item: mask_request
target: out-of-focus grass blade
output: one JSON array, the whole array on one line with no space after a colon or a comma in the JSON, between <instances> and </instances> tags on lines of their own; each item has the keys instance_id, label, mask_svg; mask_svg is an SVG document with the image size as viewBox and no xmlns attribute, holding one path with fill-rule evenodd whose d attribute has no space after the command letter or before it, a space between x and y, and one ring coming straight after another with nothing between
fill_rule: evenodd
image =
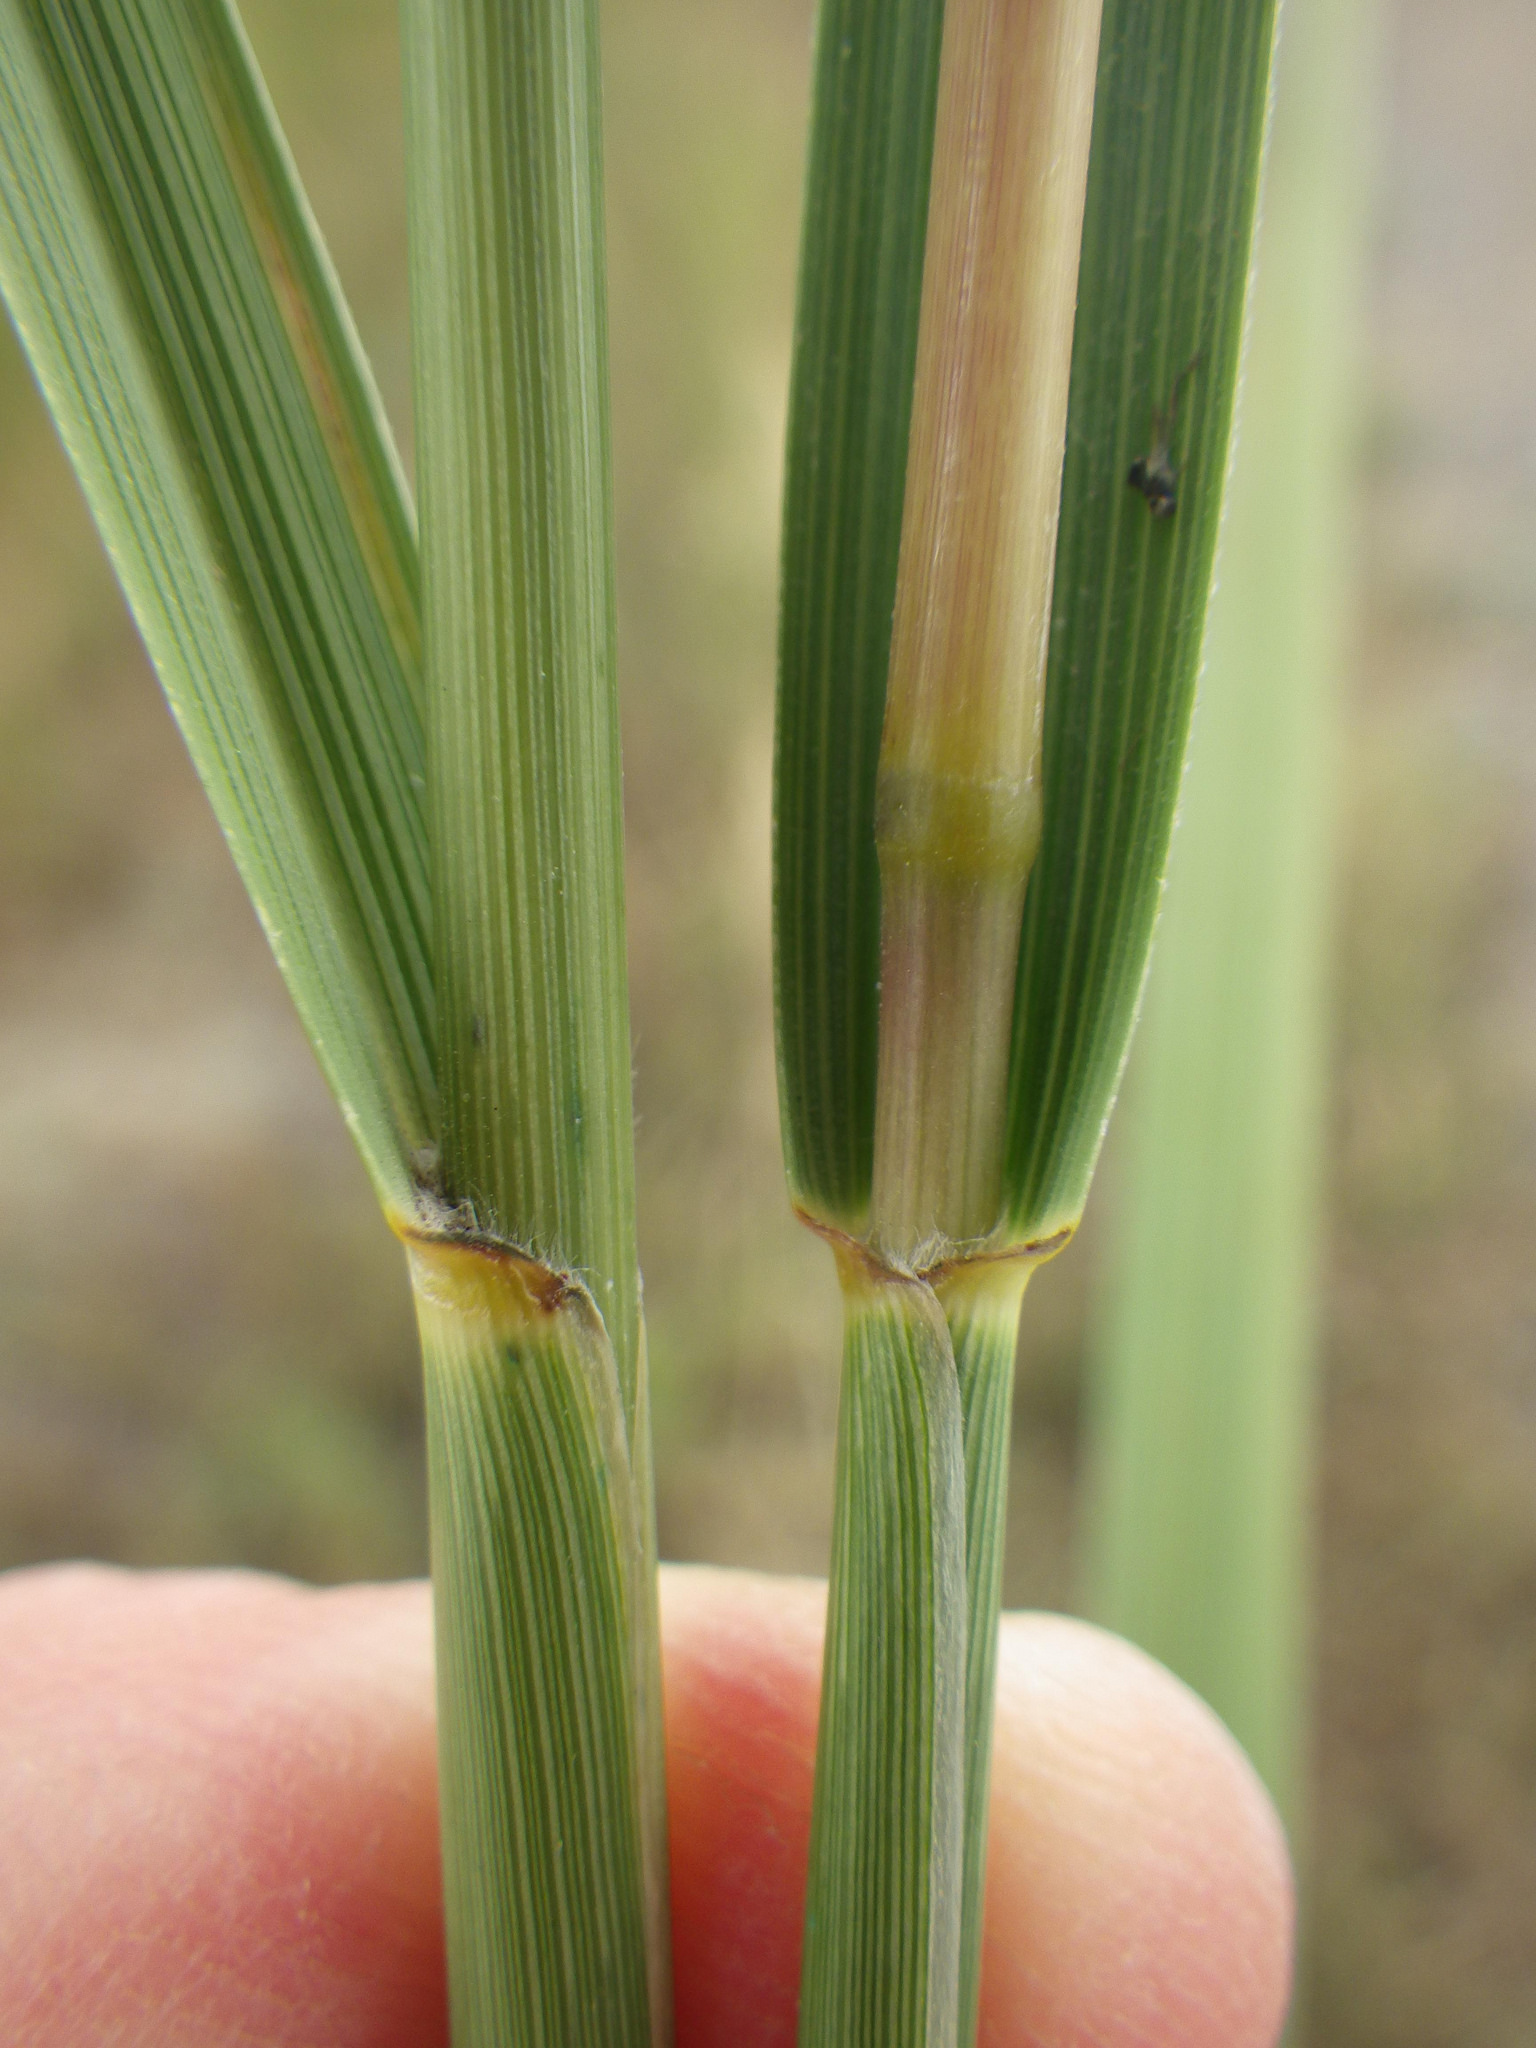
<instances>
[{"instance_id":1,"label":"out-of-focus grass blade","mask_svg":"<svg viewBox=\"0 0 1536 2048\"><path fill-rule=\"evenodd\" d=\"M1044 1239L1079 1218L1136 1014L1179 790L1222 498L1268 92L1275 0L1107 0L1101 33L1045 699L1042 841L1027 893L1016 999L1005 1174L1011 1237ZM1165 455L1177 505L1166 517L1126 481L1133 462L1156 474Z\"/></svg>"},{"instance_id":2,"label":"out-of-focus grass blade","mask_svg":"<svg viewBox=\"0 0 1536 2048\"><path fill-rule=\"evenodd\" d=\"M432 1138L434 1084L415 553L409 507L367 372L238 24L222 0L0 0L0 282L151 655L303 1018L381 1196L402 1208L411 1200L411 1155Z\"/></svg>"},{"instance_id":3,"label":"out-of-focus grass blade","mask_svg":"<svg viewBox=\"0 0 1536 2048\"><path fill-rule=\"evenodd\" d=\"M1309 1443L1327 1064L1325 976L1337 685L1347 621L1352 561L1349 471L1358 444L1351 407L1366 210L1372 0L1287 0L1237 452L1188 782L1134 1074L1119 1271L1090 1411L1089 1603L1095 1614L1153 1651L1209 1700L1247 1748L1289 1818L1300 1811Z\"/></svg>"},{"instance_id":4,"label":"out-of-focus grass blade","mask_svg":"<svg viewBox=\"0 0 1536 2048\"><path fill-rule=\"evenodd\" d=\"M873 1160L880 966L880 889L875 840L875 788L895 595L920 305L943 10L942 0L825 0L820 13L785 482L775 789L775 949L781 1117L789 1182L796 1201L822 1220L853 1227L868 1204Z\"/></svg>"}]
</instances>

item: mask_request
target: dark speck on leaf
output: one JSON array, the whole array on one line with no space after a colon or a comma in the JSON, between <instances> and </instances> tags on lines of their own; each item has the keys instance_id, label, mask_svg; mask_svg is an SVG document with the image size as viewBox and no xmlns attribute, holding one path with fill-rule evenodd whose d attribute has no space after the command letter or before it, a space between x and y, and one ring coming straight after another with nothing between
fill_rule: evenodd
<instances>
[{"instance_id":1,"label":"dark speck on leaf","mask_svg":"<svg viewBox=\"0 0 1536 2048\"><path fill-rule=\"evenodd\" d=\"M1174 381L1166 410L1153 410L1152 445L1148 453L1135 459L1127 471L1127 484L1143 496L1153 517L1160 520L1170 517L1177 510L1179 485L1178 474L1171 457L1170 444L1180 390L1201 359L1198 352Z\"/></svg>"},{"instance_id":2,"label":"dark speck on leaf","mask_svg":"<svg viewBox=\"0 0 1536 2048\"><path fill-rule=\"evenodd\" d=\"M1170 517L1177 508L1178 480L1164 450L1155 451L1153 457L1138 457L1130 466L1127 476L1128 485L1143 495L1153 516L1160 519ZM1160 453L1162 461L1155 459Z\"/></svg>"}]
</instances>

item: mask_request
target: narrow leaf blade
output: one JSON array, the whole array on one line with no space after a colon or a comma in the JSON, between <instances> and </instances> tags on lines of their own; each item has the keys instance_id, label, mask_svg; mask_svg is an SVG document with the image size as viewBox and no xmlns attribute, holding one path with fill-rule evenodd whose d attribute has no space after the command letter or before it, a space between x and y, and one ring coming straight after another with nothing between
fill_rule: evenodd
<instances>
[{"instance_id":1,"label":"narrow leaf blade","mask_svg":"<svg viewBox=\"0 0 1536 2048\"><path fill-rule=\"evenodd\" d=\"M943 11L942 0L824 0L818 22L813 113L787 445L775 778L775 961L781 1113L788 1178L797 1201L823 1220L853 1228L867 1207L873 1162L880 966L880 889L875 840L875 786L889 657L920 307Z\"/></svg>"},{"instance_id":2,"label":"narrow leaf blade","mask_svg":"<svg viewBox=\"0 0 1536 2048\"><path fill-rule=\"evenodd\" d=\"M1287 0L1238 444L1197 729L1142 1033L1133 1060L1119 1238L1089 1409L1086 1556L1090 1610L1157 1656L1210 1702L1246 1748L1290 1824L1303 1823L1309 1500L1328 1075L1327 959L1340 682L1351 610L1356 361L1369 215L1369 110L1377 28L1375 0Z\"/></svg>"},{"instance_id":3,"label":"narrow leaf blade","mask_svg":"<svg viewBox=\"0 0 1536 2048\"><path fill-rule=\"evenodd\" d=\"M403 1206L411 1197L411 1154L432 1136L434 1092L414 555L409 509L362 359L236 21L223 5L180 0L0 0L0 282L158 672L303 1018L382 1197Z\"/></svg>"},{"instance_id":4,"label":"narrow leaf blade","mask_svg":"<svg viewBox=\"0 0 1536 2048\"><path fill-rule=\"evenodd\" d=\"M1043 836L1027 894L1015 1009L1005 1176L1012 1236L1043 1239L1079 1218L1136 1017L1174 817L1199 661L1226 467L1274 33L1275 0L1107 0L1101 35L1045 700ZM1177 504L1164 518L1127 481L1132 464L1158 456L1158 416L1172 414L1168 452Z\"/></svg>"}]
</instances>

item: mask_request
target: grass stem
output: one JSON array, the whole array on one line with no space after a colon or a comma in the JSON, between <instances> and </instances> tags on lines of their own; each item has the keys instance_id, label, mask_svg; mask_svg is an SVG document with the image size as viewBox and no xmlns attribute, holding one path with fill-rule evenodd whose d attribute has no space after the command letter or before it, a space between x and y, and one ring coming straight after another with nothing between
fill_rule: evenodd
<instances>
[{"instance_id":1,"label":"grass stem","mask_svg":"<svg viewBox=\"0 0 1536 2048\"><path fill-rule=\"evenodd\" d=\"M455 2048L635 2048L655 2038L647 1895L634 1879L645 1858L644 1726L650 1682L644 1609L653 1600L641 1499L633 1481L613 1353L589 1296L566 1280L499 1248L414 1237L409 1242L426 1376L431 1528L438 1664L444 1884Z\"/></svg>"},{"instance_id":2,"label":"grass stem","mask_svg":"<svg viewBox=\"0 0 1536 2048\"><path fill-rule=\"evenodd\" d=\"M975 2040L979 1997L997 1649L1006 1530L1016 1344L1021 1303L1034 1262L1020 1261L967 1262L935 1288L947 1321L955 1359L962 1414L965 1472L967 1645L965 1699L965 1802L959 1990L959 2042L967 2045Z\"/></svg>"},{"instance_id":3,"label":"grass stem","mask_svg":"<svg viewBox=\"0 0 1536 2048\"><path fill-rule=\"evenodd\" d=\"M847 1245L837 1248L846 1315L832 1565L812 1827L799 2036L801 2048L954 2048L957 2011L964 1794L965 1530L963 1431L954 1362L942 1311L927 1285L884 1269Z\"/></svg>"},{"instance_id":4,"label":"grass stem","mask_svg":"<svg viewBox=\"0 0 1536 2048\"><path fill-rule=\"evenodd\" d=\"M669 2031L666 1853L650 1442L636 1247L612 562L597 24L594 0L407 0L404 8L412 289L426 632L427 753L441 1112L439 1154L423 1171L419 1206L441 1244L412 1243L431 1421L430 1499L438 1622L446 1909L456 2048L660 2048Z\"/></svg>"},{"instance_id":5,"label":"grass stem","mask_svg":"<svg viewBox=\"0 0 1536 2048\"><path fill-rule=\"evenodd\" d=\"M922 1246L980 1240L998 1222L1014 980L1025 887L1040 835L1039 758L1041 710L1100 11L1099 0L948 0L944 24L901 545L877 787L876 832L882 886L880 1040L872 1205L875 1237L887 1255L910 1259Z\"/></svg>"}]
</instances>

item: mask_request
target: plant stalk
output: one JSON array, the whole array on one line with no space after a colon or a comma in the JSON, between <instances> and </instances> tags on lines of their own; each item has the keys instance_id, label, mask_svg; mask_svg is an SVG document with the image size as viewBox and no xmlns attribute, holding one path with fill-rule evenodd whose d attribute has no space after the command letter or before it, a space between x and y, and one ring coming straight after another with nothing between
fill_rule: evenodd
<instances>
[{"instance_id":1,"label":"plant stalk","mask_svg":"<svg viewBox=\"0 0 1536 2048\"><path fill-rule=\"evenodd\" d=\"M642 1497L633 1480L613 1352L589 1296L570 1281L499 1247L413 1236L408 1241L425 1365L431 1535L436 1618L443 1857L453 2040L463 2048L623 2048L666 2037L654 2026L650 1920L657 1905L634 1880L656 1846L644 1785L655 1712L647 1611L654 1600Z\"/></svg>"},{"instance_id":2,"label":"plant stalk","mask_svg":"<svg viewBox=\"0 0 1536 2048\"><path fill-rule=\"evenodd\" d=\"M963 1430L954 1362L941 1308L926 1284L884 1269L847 1242L836 1247L846 1315L832 1564L812 1824L799 2035L801 2048L955 2048L964 1809L965 1527Z\"/></svg>"},{"instance_id":3,"label":"plant stalk","mask_svg":"<svg viewBox=\"0 0 1536 2048\"><path fill-rule=\"evenodd\" d=\"M998 1223L1013 993L1024 892L1040 833L1039 764L1041 708L1100 12L1099 0L948 0L945 15L898 580L876 798L876 833L882 889L880 1029L872 1210L874 1239L888 1256L909 1260L923 1248L979 1241Z\"/></svg>"},{"instance_id":4,"label":"plant stalk","mask_svg":"<svg viewBox=\"0 0 1536 2048\"><path fill-rule=\"evenodd\" d=\"M404 9L420 502L427 620L428 768L442 1125L438 1193L482 1229L585 1281L611 1335L633 1433L640 1345L615 656L596 7L587 0L407 0Z\"/></svg>"},{"instance_id":5,"label":"plant stalk","mask_svg":"<svg viewBox=\"0 0 1536 2048\"><path fill-rule=\"evenodd\" d=\"M964 1829L958 2013L961 2044L975 2040L979 1999L997 1651L1006 1529L1016 1344L1022 1299L1036 1260L966 1261L934 1287L946 1317L957 1370L964 1438L967 1639L965 1696Z\"/></svg>"},{"instance_id":6,"label":"plant stalk","mask_svg":"<svg viewBox=\"0 0 1536 2048\"><path fill-rule=\"evenodd\" d=\"M423 1164L418 1210L446 1251L413 1251L432 1422L431 1499L439 1641L446 1909L455 2048L662 2048L670 2032L670 1966L651 1455L636 1246L612 567L597 29L595 0L407 0L404 7L413 326L426 628L427 746L441 1111L439 1155ZM508 1273L533 1301L502 1301Z\"/></svg>"}]
</instances>

